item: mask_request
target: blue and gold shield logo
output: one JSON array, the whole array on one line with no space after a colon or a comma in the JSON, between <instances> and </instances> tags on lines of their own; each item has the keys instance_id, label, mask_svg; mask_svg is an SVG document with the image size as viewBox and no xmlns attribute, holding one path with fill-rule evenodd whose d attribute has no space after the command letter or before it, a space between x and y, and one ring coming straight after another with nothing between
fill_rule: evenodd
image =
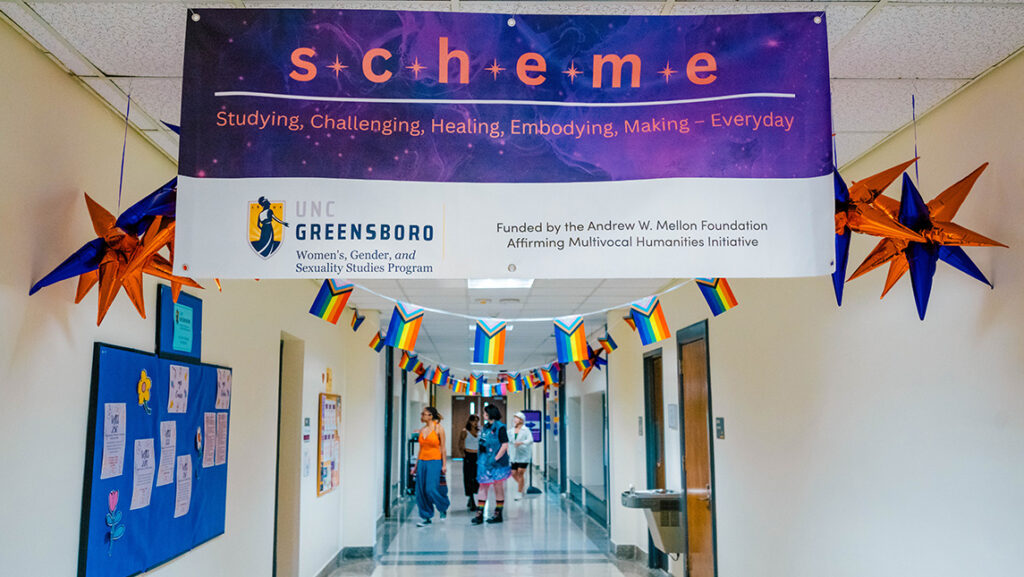
<instances>
[{"instance_id":1,"label":"blue and gold shield logo","mask_svg":"<svg viewBox=\"0 0 1024 577\"><path fill-rule=\"evenodd\" d=\"M248 220L248 238L251 248L260 256L265 259L270 257L276 253L280 247L284 236L284 228L290 226L284 220L284 201L270 201L261 196L258 201L249 203Z\"/></svg>"}]
</instances>

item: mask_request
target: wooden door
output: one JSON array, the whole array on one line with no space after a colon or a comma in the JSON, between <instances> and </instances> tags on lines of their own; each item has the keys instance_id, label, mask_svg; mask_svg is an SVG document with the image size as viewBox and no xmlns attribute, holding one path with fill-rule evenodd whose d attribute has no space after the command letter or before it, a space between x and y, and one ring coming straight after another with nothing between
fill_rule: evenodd
<instances>
[{"instance_id":1,"label":"wooden door","mask_svg":"<svg viewBox=\"0 0 1024 577\"><path fill-rule=\"evenodd\" d=\"M662 356L660 350L649 354L644 359L644 382L646 423L645 432L647 455L647 475L648 489L666 489L665 473L664 420L662 384ZM665 553L657 549L649 535L649 544L648 567L667 570L668 566Z\"/></svg>"},{"instance_id":2,"label":"wooden door","mask_svg":"<svg viewBox=\"0 0 1024 577\"><path fill-rule=\"evenodd\" d=\"M710 401L706 331L700 338L680 344L680 357L682 412L683 470L686 493L685 503L688 555L686 564L689 577L714 577L716 568L714 534L714 490L712 474L712 461Z\"/></svg>"}]
</instances>

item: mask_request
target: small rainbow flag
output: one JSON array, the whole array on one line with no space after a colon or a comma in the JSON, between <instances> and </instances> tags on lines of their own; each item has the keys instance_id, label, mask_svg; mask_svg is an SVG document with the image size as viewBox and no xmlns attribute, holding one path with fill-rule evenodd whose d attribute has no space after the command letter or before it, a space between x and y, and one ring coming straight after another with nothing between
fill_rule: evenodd
<instances>
[{"instance_id":1,"label":"small rainbow flag","mask_svg":"<svg viewBox=\"0 0 1024 577\"><path fill-rule=\"evenodd\" d=\"M410 354L407 352L403 351L402 356L400 360L399 367L403 370L408 371L415 367L418 361L418 355L414 353Z\"/></svg>"},{"instance_id":2,"label":"small rainbow flag","mask_svg":"<svg viewBox=\"0 0 1024 577\"><path fill-rule=\"evenodd\" d=\"M482 373L471 373L469 379L469 394L474 395L479 395L481 385L486 384L486 376Z\"/></svg>"},{"instance_id":3,"label":"small rainbow flag","mask_svg":"<svg viewBox=\"0 0 1024 577\"><path fill-rule=\"evenodd\" d=\"M533 389L541 385L543 381L539 375L539 370L535 370L528 373L529 388Z\"/></svg>"},{"instance_id":4,"label":"small rainbow flag","mask_svg":"<svg viewBox=\"0 0 1024 577\"><path fill-rule=\"evenodd\" d=\"M622 318L623 321L635 332L637 329L636 325L631 315L627 315Z\"/></svg>"},{"instance_id":5,"label":"small rainbow flag","mask_svg":"<svg viewBox=\"0 0 1024 577\"><path fill-rule=\"evenodd\" d=\"M386 344L399 349L411 351L415 349L415 344L424 314L424 309L405 303L398 302L395 307L389 325Z\"/></svg>"},{"instance_id":6,"label":"small rainbow flag","mask_svg":"<svg viewBox=\"0 0 1024 577\"><path fill-rule=\"evenodd\" d=\"M442 365L438 365L434 367L433 372L430 379L433 384L439 385L446 382L449 372L449 368Z\"/></svg>"},{"instance_id":7,"label":"small rainbow flag","mask_svg":"<svg viewBox=\"0 0 1024 577\"><path fill-rule=\"evenodd\" d=\"M558 362L564 363L578 361L588 357L585 331L583 317L578 316L574 317L565 317L554 320L555 336Z\"/></svg>"},{"instance_id":8,"label":"small rainbow flag","mask_svg":"<svg viewBox=\"0 0 1024 577\"><path fill-rule=\"evenodd\" d=\"M488 320L480 319L476 324L475 342L473 356L473 363L480 364L503 364L504 360L506 321L492 319Z\"/></svg>"},{"instance_id":9,"label":"small rainbow flag","mask_svg":"<svg viewBox=\"0 0 1024 577\"><path fill-rule=\"evenodd\" d=\"M614 351L617 347L616 343L607 331L603 338L598 338L599 343L606 353L610 353Z\"/></svg>"},{"instance_id":10,"label":"small rainbow flag","mask_svg":"<svg viewBox=\"0 0 1024 577\"><path fill-rule=\"evenodd\" d=\"M559 375L561 368L560 364L556 361L551 363L549 367L549 371L555 381L559 379Z\"/></svg>"},{"instance_id":11,"label":"small rainbow flag","mask_svg":"<svg viewBox=\"0 0 1024 577\"><path fill-rule=\"evenodd\" d=\"M516 391L523 391L527 388L528 384L527 380L521 373L517 373L514 380L516 388Z\"/></svg>"},{"instance_id":12,"label":"small rainbow flag","mask_svg":"<svg viewBox=\"0 0 1024 577\"><path fill-rule=\"evenodd\" d=\"M354 309L352 318L351 323L351 327L353 332L357 332L361 325L365 319L365 315L359 315L358 309Z\"/></svg>"},{"instance_id":13,"label":"small rainbow flag","mask_svg":"<svg viewBox=\"0 0 1024 577\"><path fill-rule=\"evenodd\" d=\"M379 330L373 337L370 342L369 346L379 353L383 349L386 344L384 339Z\"/></svg>"},{"instance_id":14,"label":"small rainbow flag","mask_svg":"<svg viewBox=\"0 0 1024 577\"><path fill-rule=\"evenodd\" d=\"M411 369L411 371L418 375L425 373L425 367L422 361L417 359Z\"/></svg>"},{"instance_id":15,"label":"small rainbow flag","mask_svg":"<svg viewBox=\"0 0 1024 577\"><path fill-rule=\"evenodd\" d=\"M696 278L695 281L712 312L714 316L716 316L731 309L739 304L725 278Z\"/></svg>"},{"instance_id":16,"label":"small rainbow flag","mask_svg":"<svg viewBox=\"0 0 1024 577\"><path fill-rule=\"evenodd\" d=\"M460 380L456 380L452 391L458 394L465 394L467 391L467 385L466 381Z\"/></svg>"},{"instance_id":17,"label":"small rainbow flag","mask_svg":"<svg viewBox=\"0 0 1024 577\"><path fill-rule=\"evenodd\" d=\"M671 336L661 305L660 300L657 296L652 296L633 303L630 308L630 313L637 331L644 346L663 340Z\"/></svg>"},{"instance_id":18,"label":"small rainbow flag","mask_svg":"<svg viewBox=\"0 0 1024 577\"><path fill-rule=\"evenodd\" d=\"M551 371L547 369L541 369L541 377L544 385L550 385L554 384L554 378Z\"/></svg>"},{"instance_id":19,"label":"small rainbow flag","mask_svg":"<svg viewBox=\"0 0 1024 577\"><path fill-rule=\"evenodd\" d=\"M346 304L354 289L354 285L339 279L325 279L309 311L310 313L331 323L336 324Z\"/></svg>"}]
</instances>

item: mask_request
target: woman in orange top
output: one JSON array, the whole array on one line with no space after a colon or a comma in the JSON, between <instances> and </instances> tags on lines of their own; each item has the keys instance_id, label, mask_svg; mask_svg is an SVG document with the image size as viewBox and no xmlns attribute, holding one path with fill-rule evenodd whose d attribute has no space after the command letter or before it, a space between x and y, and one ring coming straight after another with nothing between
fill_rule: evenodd
<instances>
[{"instance_id":1,"label":"woman in orange top","mask_svg":"<svg viewBox=\"0 0 1024 577\"><path fill-rule=\"evenodd\" d=\"M450 503L446 484L442 484L442 479L446 472L447 464L445 431L440 424L442 417L435 407L428 406L421 413L421 420L424 424L418 435L419 451L414 471L416 475L415 493L421 521L416 526L423 527L431 524L435 506L439 512L441 521L445 521Z\"/></svg>"}]
</instances>

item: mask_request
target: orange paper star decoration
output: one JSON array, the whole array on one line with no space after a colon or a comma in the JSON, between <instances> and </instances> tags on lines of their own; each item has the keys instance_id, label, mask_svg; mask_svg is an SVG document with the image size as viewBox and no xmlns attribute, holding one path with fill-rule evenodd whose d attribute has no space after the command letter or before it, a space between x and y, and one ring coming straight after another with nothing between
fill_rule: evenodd
<instances>
[{"instance_id":1,"label":"orange paper star decoration","mask_svg":"<svg viewBox=\"0 0 1024 577\"><path fill-rule=\"evenodd\" d=\"M170 281L175 301L183 285L198 288L203 288L192 279L174 275L172 266L175 223L172 217L155 215L140 239L117 226L117 219L85 193L86 202L97 239L88 243L33 287L30 294L49 284L73 276L79 276L75 302L79 304L94 286L99 285L97 325L101 323L120 289L124 290L141 316L145 318L142 274L149 274ZM169 249L170 259L159 253L165 246Z\"/></svg>"},{"instance_id":2,"label":"orange paper star decoration","mask_svg":"<svg viewBox=\"0 0 1024 577\"><path fill-rule=\"evenodd\" d=\"M884 297L903 275L912 268L908 255L909 249L920 247L935 255L935 259L942 260L981 282L991 285L981 272L960 247L967 246L1006 246L1006 245L951 222L988 163L984 163L965 177L945 190L932 200L923 206L924 210L901 210L903 202L920 203L919 194L908 177L904 179L904 198L902 202L886 197L876 199L875 204L889 215L900 220L920 234L924 240L919 241L890 237L881 240L852 275L850 281L887 263L890 265L883 291L880 298ZM915 296L918 300L919 316L923 319L928 296L915 288ZM930 278L921 280L919 284L930 286Z\"/></svg>"}]
</instances>

